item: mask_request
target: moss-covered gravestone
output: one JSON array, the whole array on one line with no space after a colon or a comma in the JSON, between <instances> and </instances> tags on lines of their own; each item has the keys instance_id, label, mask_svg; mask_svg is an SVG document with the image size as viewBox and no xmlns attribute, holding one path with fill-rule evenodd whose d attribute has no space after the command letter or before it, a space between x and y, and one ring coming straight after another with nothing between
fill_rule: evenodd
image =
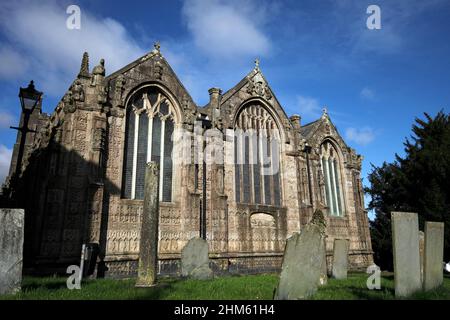
<instances>
[{"instance_id":1,"label":"moss-covered gravestone","mask_svg":"<svg viewBox=\"0 0 450 320\"><path fill-rule=\"evenodd\" d=\"M392 231L395 286L395 293L396 297L407 297L422 289L421 274L420 267L419 238L418 217L417 213L399 212L392 212L392 216L391 220L392 226Z\"/></svg>"},{"instance_id":2,"label":"moss-covered gravestone","mask_svg":"<svg viewBox=\"0 0 450 320\"><path fill-rule=\"evenodd\" d=\"M23 255L24 225L24 209L0 209L0 294L13 294L18 292L21 288L22 275Z\"/></svg>"},{"instance_id":3,"label":"moss-covered gravestone","mask_svg":"<svg viewBox=\"0 0 450 320\"><path fill-rule=\"evenodd\" d=\"M349 241L345 239L335 239L334 242L333 255L332 276L337 279L347 279L348 261Z\"/></svg>"},{"instance_id":4,"label":"moss-covered gravestone","mask_svg":"<svg viewBox=\"0 0 450 320\"><path fill-rule=\"evenodd\" d=\"M206 240L199 238L191 238L181 252L181 260L182 276L191 278L201 280L209 279L213 277L213 273L209 266L209 253L208 244Z\"/></svg>"},{"instance_id":5,"label":"moss-covered gravestone","mask_svg":"<svg viewBox=\"0 0 450 320\"><path fill-rule=\"evenodd\" d=\"M424 278L423 287L426 292L440 286L443 282L443 269L444 237L444 223L440 222L427 222L425 224L425 238L424 261Z\"/></svg>"},{"instance_id":6,"label":"moss-covered gravestone","mask_svg":"<svg viewBox=\"0 0 450 320\"><path fill-rule=\"evenodd\" d=\"M274 298L278 300L290 300L305 299L311 296L317 291L324 268L325 250L325 220L322 211L316 210L310 223L308 223L300 233L294 233L287 241L282 266L279 283Z\"/></svg>"}]
</instances>

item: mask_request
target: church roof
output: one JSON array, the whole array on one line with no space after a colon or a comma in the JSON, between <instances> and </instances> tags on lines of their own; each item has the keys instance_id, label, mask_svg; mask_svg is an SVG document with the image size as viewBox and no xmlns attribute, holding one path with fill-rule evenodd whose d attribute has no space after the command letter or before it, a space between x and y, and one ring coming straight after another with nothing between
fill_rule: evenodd
<instances>
[{"instance_id":1,"label":"church roof","mask_svg":"<svg viewBox=\"0 0 450 320\"><path fill-rule=\"evenodd\" d=\"M300 132L305 138L309 138L310 134L312 134L318 126L320 123L321 118L318 119L305 125L301 126L300 131Z\"/></svg>"}]
</instances>

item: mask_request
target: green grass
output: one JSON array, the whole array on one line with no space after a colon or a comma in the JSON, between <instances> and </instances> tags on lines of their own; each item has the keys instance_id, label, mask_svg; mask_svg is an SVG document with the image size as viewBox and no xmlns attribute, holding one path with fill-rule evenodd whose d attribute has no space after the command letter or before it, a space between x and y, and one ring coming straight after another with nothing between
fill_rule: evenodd
<instances>
[{"instance_id":1,"label":"green grass","mask_svg":"<svg viewBox=\"0 0 450 320\"><path fill-rule=\"evenodd\" d=\"M65 278L45 278L25 277L23 282L22 291L16 295L2 296L0 299L31 299L36 300L59 299L102 299L138 300L153 299L164 299L175 300L179 299L194 300L206 300L210 299L225 300L241 299L245 300L272 299L274 289L278 282L278 276L274 274L267 274L263 275L226 276L204 281L194 280L163 278L159 280L159 286L152 288L134 288L135 279L118 280L108 279L89 280L83 282L81 290L67 290ZM327 286L321 287L312 299L324 300L347 299L353 300L358 299L395 299L393 275L383 274L381 284L382 290L367 290L366 285L367 274L350 274L347 280L341 280L329 279ZM412 299L450 299L450 277L446 276L443 285L439 288L429 292L415 294Z\"/></svg>"}]
</instances>

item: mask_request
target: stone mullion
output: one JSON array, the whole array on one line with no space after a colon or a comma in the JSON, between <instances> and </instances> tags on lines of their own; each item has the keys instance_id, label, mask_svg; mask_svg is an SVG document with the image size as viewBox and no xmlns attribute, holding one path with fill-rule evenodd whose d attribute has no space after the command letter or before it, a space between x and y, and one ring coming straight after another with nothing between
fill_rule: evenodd
<instances>
[{"instance_id":1,"label":"stone mullion","mask_svg":"<svg viewBox=\"0 0 450 320\"><path fill-rule=\"evenodd\" d=\"M148 129L147 152L147 162L151 162L152 150L152 137L153 131L152 133L153 125L153 117L150 112L148 115L149 117Z\"/></svg>"},{"instance_id":2,"label":"stone mullion","mask_svg":"<svg viewBox=\"0 0 450 320\"><path fill-rule=\"evenodd\" d=\"M274 205L275 205L275 182L276 184L275 178L273 162L274 160L273 148L273 144L276 139L275 131L274 131L271 136L270 143L270 147L269 145L270 151L270 173L271 173L270 177L271 203L269 204ZM273 127L272 130L274 130Z\"/></svg>"},{"instance_id":3,"label":"stone mullion","mask_svg":"<svg viewBox=\"0 0 450 320\"><path fill-rule=\"evenodd\" d=\"M325 170L326 174L326 182L328 186L329 196L329 201L328 205L330 208L330 214L333 215L334 213L334 206L332 196L331 183L328 158L324 158L325 166L326 166Z\"/></svg>"},{"instance_id":4,"label":"stone mullion","mask_svg":"<svg viewBox=\"0 0 450 320\"><path fill-rule=\"evenodd\" d=\"M136 112L135 115L135 127L133 150L133 165L132 174L131 195L131 199L135 199L136 184L137 164L138 141L139 137L138 138L139 128L139 122L140 114Z\"/></svg>"},{"instance_id":5,"label":"stone mullion","mask_svg":"<svg viewBox=\"0 0 450 320\"><path fill-rule=\"evenodd\" d=\"M241 135L239 139L241 141L238 144L240 147L238 151L240 155L240 160L241 164L239 164L240 168L239 180L240 188L240 202L242 203L244 199L244 186L243 182L245 158L245 139L243 122L243 118L241 115L240 120Z\"/></svg>"},{"instance_id":6,"label":"stone mullion","mask_svg":"<svg viewBox=\"0 0 450 320\"><path fill-rule=\"evenodd\" d=\"M254 135L253 128L254 128L253 123L254 119L250 117L249 121L250 123L248 131L248 158L249 162L248 165L249 171L248 169L249 177L249 203L255 203L254 181L253 156L254 156L253 149L253 133Z\"/></svg>"},{"instance_id":7,"label":"stone mullion","mask_svg":"<svg viewBox=\"0 0 450 320\"><path fill-rule=\"evenodd\" d=\"M159 175L159 183L161 187L159 189L159 201L162 201L163 189L163 182L164 162L164 148L165 124L165 119L161 119L161 137L160 156L160 164Z\"/></svg>"},{"instance_id":8,"label":"stone mullion","mask_svg":"<svg viewBox=\"0 0 450 320\"><path fill-rule=\"evenodd\" d=\"M260 179L260 203L264 203L265 195L264 180L263 169L264 171L263 164L263 136L264 138L263 133L261 129L263 125L260 118L259 120L258 118L258 129L259 131L257 136L259 149L258 156L259 169Z\"/></svg>"},{"instance_id":9,"label":"stone mullion","mask_svg":"<svg viewBox=\"0 0 450 320\"><path fill-rule=\"evenodd\" d=\"M331 174L332 188L333 196L333 200L335 208L335 212L337 216L338 215L340 214L338 206L338 202L337 195L338 197L336 185L336 180L334 168L334 162L332 158L329 158L329 162L330 164L331 162L331 168L330 168ZM329 163L329 167L330 167L330 165Z\"/></svg>"},{"instance_id":10,"label":"stone mullion","mask_svg":"<svg viewBox=\"0 0 450 320\"><path fill-rule=\"evenodd\" d=\"M340 216L341 215L342 216L344 212L344 201L343 197L342 186L340 185L341 181L342 181L340 175L339 168L336 158L332 163L335 176L335 182L337 194L337 202Z\"/></svg>"}]
</instances>

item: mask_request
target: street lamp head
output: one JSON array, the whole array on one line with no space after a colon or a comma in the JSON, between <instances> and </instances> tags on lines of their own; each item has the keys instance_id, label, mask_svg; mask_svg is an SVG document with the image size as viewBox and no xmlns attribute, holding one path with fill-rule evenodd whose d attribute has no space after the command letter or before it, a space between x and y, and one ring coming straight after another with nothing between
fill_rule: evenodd
<instances>
[{"instance_id":1,"label":"street lamp head","mask_svg":"<svg viewBox=\"0 0 450 320\"><path fill-rule=\"evenodd\" d=\"M32 79L31 81L27 88L20 88L19 95L20 100L22 109L23 112L27 112L31 113L35 110L34 109L38 103L42 95L42 92L37 91L34 86L34 82Z\"/></svg>"}]
</instances>

